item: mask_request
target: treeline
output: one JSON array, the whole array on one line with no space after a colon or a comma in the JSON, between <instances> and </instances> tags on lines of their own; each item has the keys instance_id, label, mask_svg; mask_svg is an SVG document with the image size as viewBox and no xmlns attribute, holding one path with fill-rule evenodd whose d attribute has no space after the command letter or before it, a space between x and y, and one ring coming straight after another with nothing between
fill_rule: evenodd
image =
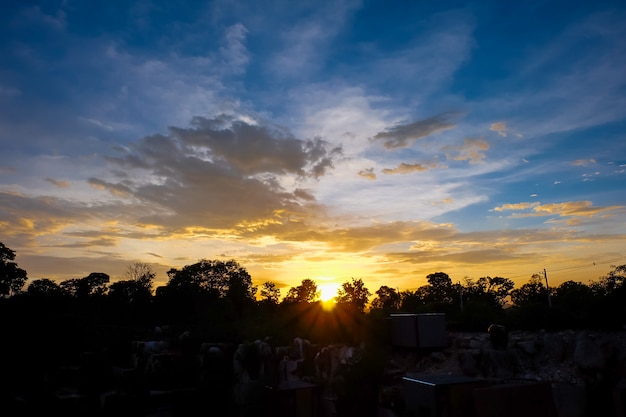
<instances>
[{"instance_id":1,"label":"treeline","mask_svg":"<svg viewBox=\"0 0 626 417\"><path fill-rule=\"evenodd\" d=\"M355 278L343 283L337 294L335 308L329 311L319 299L317 283L311 279L303 279L300 285L290 288L283 297L276 283L271 281L255 286L249 273L235 261L205 260L168 271L168 283L154 289L155 273L147 263L130 264L123 279L111 283L109 275L96 271L85 277L56 282L45 278L34 280L27 285L27 273L14 262L15 252L0 243L0 288L2 315L13 324L18 333L28 327L46 332L61 328L68 332L78 331L83 342L89 339L91 331L98 334L114 328L118 335L125 327L135 338L157 326L171 325L195 329L205 337L217 340L248 340L269 335L278 339L288 340L295 335L326 343L363 341L368 338L385 338L385 320L393 313L445 312L449 329L483 331L492 323L501 323L512 329L554 329L577 328L620 329L626 324L626 265L615 266L604 276L587 284L569 280L554 288L545 287L542 275L535 275L518 289L510 279L501 277L484 277L456 283L443 271L427 275L427 284L412 291L382 286L372 293L361 279Z\"/></svg>"}]
</instances>

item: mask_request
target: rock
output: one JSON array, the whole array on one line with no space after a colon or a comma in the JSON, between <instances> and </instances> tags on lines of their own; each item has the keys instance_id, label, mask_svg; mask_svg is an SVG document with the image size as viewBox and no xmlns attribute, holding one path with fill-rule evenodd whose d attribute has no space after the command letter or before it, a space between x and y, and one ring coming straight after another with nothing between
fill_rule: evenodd
<instances>
[{"instance_id":1,"label":"rock","mask_svg":"<svg viewBox=\"0 0 626 417\"><path fill-rule=\"evenodd\" d=\"M533 355L537 353L537 350L536 345L534 341L522 341L524 342L519 342L517 345L523 352L529 355Z\"/></svg>"},{"instance_id":2,"label":"rock","mask_svg":"<svg viewBox=\"0 0 626 417\"><path fill-rule=\"evenodd\" d=\"M480 371L478 367L478 363L475 356L471 350L463 350L458 352L458 358L460 367L464 375L470 376L474 377L479 375Z\"/></svg>"},{"instance_id":3,"label":"rock","mask_svg":"<svg viewBox=\"0 0 626 417\"><path fill-rule=\"evenodd\" d=\"M581 370L589 372L601 371L605 366L605 360L603 356L602 351L597 344L595 339L589 332L582 332L577 336L574 354L574 361L576 366Z\"/></svg>"},{"instance_id":4,"label":"rock","mask_svg":"<svg viewBox=\"0 0 626 417\"><path fill-rule=\"evenodd\" d=\"M513 378L516 373L520 370L520 362L519 358L515 352L511 350L502 350L490 349L484 351L481 360L481 366L484 376L502 379L508 379Z\"/></svg>"},{"instance_id":5,"label":"rock","mask_svg":"<svg viewBox=\"0 0 626 417\"><path fill-rule=\"evenodd\" d=\"M561 334L555 334L547 333L543 335L543 348L548 359L552 360L559 363L563 361L565 353L565 343L563 338Z\"/></svg>"}]
</instances>

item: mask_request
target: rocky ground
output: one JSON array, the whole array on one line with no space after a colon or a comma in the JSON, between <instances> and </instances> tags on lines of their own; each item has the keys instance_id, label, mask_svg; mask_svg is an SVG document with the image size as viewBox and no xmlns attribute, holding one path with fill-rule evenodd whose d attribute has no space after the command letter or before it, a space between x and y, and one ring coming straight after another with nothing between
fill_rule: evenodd
<instances>
[{"instance_id":1,"label":"rocky ground","mask_svg":"<svg viewBox=\"0 0 626 417\"><path fill-rule=\"evenodd\" d=\"M382 401L393 407L394 402L403 401L403 392L400 380L402 376L416 374L451 375L481 378L493 384L512 382L544 382L551 383L559 417L580 417L590 415L624 416L624 394L626 390L626 331L611 332L566 330L555 332L528 332L518 331L509 333L505 346L495 347L488 333L472 333L450 332L448 346L442 349L433 349L428 352L395 350L387 374L396 376L395 383L383 388ZM601 402L603 408L599 411L596 402ZM588 411L594 408L601 414Z\"/></svg>"}]
</instances>

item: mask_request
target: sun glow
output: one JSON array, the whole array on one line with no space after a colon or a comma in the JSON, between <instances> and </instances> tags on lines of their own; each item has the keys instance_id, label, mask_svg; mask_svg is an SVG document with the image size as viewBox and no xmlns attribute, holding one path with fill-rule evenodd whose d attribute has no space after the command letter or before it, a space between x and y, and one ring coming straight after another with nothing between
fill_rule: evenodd
<instances>
[{"instance_id":1,"label":"sun glow","mask_svg":"<svg viewBox=\"0 0 626 417\"><path fill-rule=\"evenodd\" d=\"M337 292L341 285L334 283L326 283L324 284L318 285L318 289L320 292L320 299L325 302L333 301L333 298L337 296Z\"/></svg>"}]
</instances>

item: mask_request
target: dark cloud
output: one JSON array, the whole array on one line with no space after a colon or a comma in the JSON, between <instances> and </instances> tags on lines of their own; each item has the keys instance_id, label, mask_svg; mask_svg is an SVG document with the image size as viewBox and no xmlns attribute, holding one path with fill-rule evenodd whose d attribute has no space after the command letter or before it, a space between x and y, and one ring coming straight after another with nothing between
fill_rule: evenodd
<instances>
[{"instance_id":1,"label":"dark cloud","mask_svg":"<svg viewBox=\"0 0 626 417\"><path fill-rule=\"evenodd\" d=\"M450 118L456 114L450 113L445 113L407 124L397 125L377 134L372 138L375 140L382 140L386 149L404 148L410 146L417 140L428 136L439 131L450 129L456 127L455 123L451 122Z\"/></svg>"},{"instance_id":2,"label":"dark cloud","mask_svg":"<svg viewBox=\"0 0 626 417\"><path fill-rule=\"evenodd\" d=\"M125 174L123 180L118 183L92 178L89 183L121 197L133 197L152 207L161 208L159 213L152 212L140 218L141 222L160 225L170 228L198 227L215 228L231 228L243 222L254 223L279 220L278 214L301 212L306 204L314 204L315 198L310 192L296 187L289 189L282 185L285 178L292 184L307 177L318 178L333 166L333 162L343 154L339 147L329 149L328 143L321 139L301 140L294 137L280 127L260 125L243 121L227 115L221 115L213 119L198 117L193 119L191 128L171 127L169 135L154 135L146 137L127 148L117 147L121 155L108 157L108 161Z\"/></svg>"},{"instance_id":3,"label":"dark cloud","mask_svg":"<svg viewBox=\"0 0 626 417\"><path fill-rule=\"evenodd\" d=\"M176 140L170 145L178 145L194 154L211 160L215 163L220 161L243 175L268 174L295 174L303 176L321 176L327 168L332 167L333 159L341 155L341 148L327 149L328 143L319 138L304 140L295 138L285 130L278 127L252 124L239 120L227 115L221 115L213 119L195 117L192 121L193 128L187 129L172 127L170 138Z\"/></svg>"}]
</instances>

